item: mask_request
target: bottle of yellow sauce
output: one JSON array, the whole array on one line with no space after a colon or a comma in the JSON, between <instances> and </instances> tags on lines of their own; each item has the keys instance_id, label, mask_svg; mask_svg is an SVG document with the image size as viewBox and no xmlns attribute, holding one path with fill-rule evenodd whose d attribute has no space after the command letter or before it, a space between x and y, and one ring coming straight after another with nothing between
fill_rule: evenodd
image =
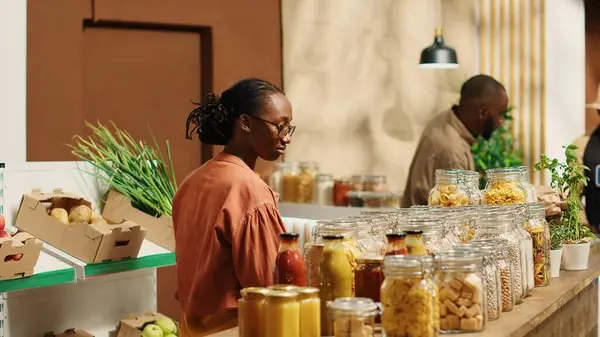
<instances>
[{"instance_id":1,"label":"bottle of yellow sauce","mask_svg":"<svg viewBox=\"0 0 600 337\"><path fill-rule=\"evenodd\" d=\"M241 294L242 298L238 301L238 313L239 335L241 337L260 337L264 336L263 326L265 297L264 295L268 290L264 288L254 287L246 288L241 290Z\"/></svg>"},{"instance_id":2,"label":"bottle of yellow sauce","mask_svg":"<svg viewBox=\"0 0 600 337\"><path fill-rule=\"evenodd\" d=\"M298 296L296 292L287 291L268 290L265 294L265 305L263 325L265 329L264 337L300 337L300 306L297 300Z\"/></svg>"},{"instance_id":3,"label":"bottle of yellow sauce","mask_svg":"<svg viewBox=\"0 0 600 337\"><path fill-rule=\"evenodd\" d=\"M320 308L319 289L310 287L300 287L293 290L298 294L298 298L300 306L300 336L305 337L321 337L321 325Z\"/></svg>"}]
</instances>

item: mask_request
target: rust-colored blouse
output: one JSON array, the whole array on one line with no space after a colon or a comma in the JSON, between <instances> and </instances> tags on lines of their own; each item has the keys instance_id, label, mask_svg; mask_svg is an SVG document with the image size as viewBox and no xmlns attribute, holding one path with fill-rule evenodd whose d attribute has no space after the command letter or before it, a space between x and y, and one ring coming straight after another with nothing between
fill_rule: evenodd
<instances>
[{"instance_id":1,"label":"rust-colored blouse","mask_svg":"<svg viewBox=\"0 0 600 337\"><path fill-rule=\"evenodd\" d=\"M273 192L240 158L224 153L219 153L211 160L187 176L180 186L173 200L173 216L176 245L177 271L177 295L183 315L182 320L196 328L191 327L186 330L202 330L202 324L207 331L208 321L219 321L218 316L225 316L231 318L235 316L231 309L236 308L241 288L253 286L267 286L273 284L273 269L278 247L278 235L286 230L278 210L276 198Z\"/></svg>"}]
</instances>

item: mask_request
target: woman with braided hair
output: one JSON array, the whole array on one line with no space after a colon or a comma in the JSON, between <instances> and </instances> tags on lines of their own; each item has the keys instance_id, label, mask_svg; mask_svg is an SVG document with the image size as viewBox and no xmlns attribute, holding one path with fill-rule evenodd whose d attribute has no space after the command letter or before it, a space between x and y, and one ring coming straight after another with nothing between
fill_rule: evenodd
<instances>
[{"instance_id":1,"label":"woman with braided hair","mask_svg":"<svg viewBox=\"0 0 600 337\"><path fill-rule=\"evenodd\" d=\"M188 118L186 124L186 137L191 139L195 132L203 143L213 145L224 145L224 151L188 175L179 187L173 201L173 218L175 234L177 266L177 296L182 313L180 336L202 336L230 328L237 324L237 302L242 288L254 286L267 286L273 284L273 269L278 247L278 235L286 230L278 210L275 194L253 171L257 158L269 161L277 160L283 153L290 140L295 128L291 126L292 114L291 104L281 90L267 81L251 78L239 81L220 95L208 94Z\"/></svg>"}]
</instances>

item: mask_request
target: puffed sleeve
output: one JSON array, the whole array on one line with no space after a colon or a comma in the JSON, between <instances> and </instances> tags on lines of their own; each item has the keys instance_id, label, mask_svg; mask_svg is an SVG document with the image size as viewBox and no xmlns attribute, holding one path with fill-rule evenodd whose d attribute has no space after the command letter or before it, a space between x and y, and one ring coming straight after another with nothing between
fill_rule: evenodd
<instances>
[{"instance_id":1,"label":"puffed sleeve","mask_svg":"<svg viewBox=\"0 0 600 337\"><path fill-rule=\"evenodd\" d=\"M283 221L275 205L271 204L263 204L252 211L233 229L232 238L233 261L237 278L243 288L254 286L268 286L273 284L273 271L278 248L278 237L280 233L285 232Z\"/></svg>"}]
</instances>

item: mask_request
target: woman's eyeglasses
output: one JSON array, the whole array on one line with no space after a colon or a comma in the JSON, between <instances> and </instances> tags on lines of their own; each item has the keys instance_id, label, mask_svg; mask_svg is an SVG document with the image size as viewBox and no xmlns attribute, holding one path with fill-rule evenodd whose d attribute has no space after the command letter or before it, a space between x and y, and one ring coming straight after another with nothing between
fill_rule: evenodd
<instances>
[{"instance_id":1,"label":"woman's eyeglasses","mask_svg":"<svg viewBox=\"0 0 600 337\"><path fill-rule=\"evenodd\" d=\"M278 131L278 136L281 140L282 139L288 136L292 137L293 134L296 128L296 127L289 124L282 125L257 117L248 115L252 118L259 120L276 127Z\"/></svg>"}]
</instances>

